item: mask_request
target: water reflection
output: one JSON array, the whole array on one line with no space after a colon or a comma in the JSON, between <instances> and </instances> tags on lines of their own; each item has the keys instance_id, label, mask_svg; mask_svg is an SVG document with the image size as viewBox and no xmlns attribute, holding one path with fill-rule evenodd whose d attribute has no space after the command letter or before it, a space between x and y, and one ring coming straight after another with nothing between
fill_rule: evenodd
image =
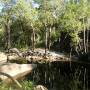
<instances>
[{"instance_id":1,"label":"water reflection","mask_svg":"<svg viewBox=\"0 0 90 90\"><path fill-rule=\"evenodd\" d=\"M39 63L41 64L38 63L37 65L37 69L34 70L31 75L28 79L30 79L31 81L31 79L35 82L37 83L35 84L40 84L45 86L49 88L52 88L54 90L89 90L89 81L90 83L89 78L90 78L89 75L90 74L89 69L89 65L84 65L79 63L73 62L75 63L63 62L55 62L49 63L50 62L46 63L41 63L43 64Z\"/></svg>"}]
</instances>

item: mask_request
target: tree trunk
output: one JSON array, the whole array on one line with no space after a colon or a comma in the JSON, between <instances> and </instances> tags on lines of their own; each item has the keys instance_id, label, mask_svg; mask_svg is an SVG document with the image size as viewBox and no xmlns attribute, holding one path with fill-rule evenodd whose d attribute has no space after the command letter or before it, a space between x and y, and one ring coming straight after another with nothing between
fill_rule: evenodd
<instances>
[{"instance_id":1,"label":"tree trunk","mask_svg":"<svg viewBox=\"0 0 90 90\"><path fill-rule=\"evenodd\" d=\"M86 54L86 39L85 28L86 30L85 25L85 21L83 17L83 21L84 29L84 51Z\"/></svg>"},{"instance_id":2,"label":"tree trunk","mask_svg":"<svg viewBox=\"0 0 90 90\"><path fill-rule=\"evenodd\" d=\"M6 49L9 54L11 45L10 34L10 30L9 21L7 21L7 23L5 24L6 36L5 34L6 38L6 42L5 40L6 44ZM7 63L9 61L8 54L7 56Z\"/></svg>"},{"instance_id":3,"label":"tree trunk","mask_svg":"<svg viewBox=\"0 0 90 90\"><path fill-rule=\"evenodd\" d=\"M45 57L47 54L47 29L46 27L45 34Z\"/></svg>"},{"instance_id":4,"label":"tree trunk","mask_svg":"<svg viewBox=\"0 0 90 90\"><path fill-rule=\"evenodd\" d=\"M7 34L8 36L7 45L8 53L11 46L10 34L10 27L8 23L7 28Z\"/></svg>"},{"instance_id":5,"label":"tree trunk","mask_svg":"<svg viewBox=\"0 0 90 90\"><path fill-rule=\"evenodd\" d=\"M87 53L88 51L89 42L88 44L89 41L89 20L87 20L88 22L87 33Z\"/></svg>"},{"instance_id":6,"label":"tree trunk","mask_svg":"<svg viewBox=\"0 0 90 90\"><path fill-rule=\"evenodd\" d=\"M49 36L48 40L49 38L48 43L48 47L50 51L51 43L51 26L49 29Z\"/></svg>"},{"instance_id":7,"label":"tree trunk","mask_svg":"<svg viewBox=\"0 0 90 90\"><path fill-rule=\"evenodd\" d=\"M87 51L88 53L88 48L89 36L89 30L87 30L87 49L86 47Z\"/></svg>"},{"instance_id":8,"label":"tree trunk","mask_svg":"<svg viewBox=\"0 0 90 90\"><path fill-rule=\"evenodd\" d=\"M35 47L35 32L33 28L33 32L32 35L33 33L32 44L32 49L34 53Z\"/></svg>"}]
</instances>

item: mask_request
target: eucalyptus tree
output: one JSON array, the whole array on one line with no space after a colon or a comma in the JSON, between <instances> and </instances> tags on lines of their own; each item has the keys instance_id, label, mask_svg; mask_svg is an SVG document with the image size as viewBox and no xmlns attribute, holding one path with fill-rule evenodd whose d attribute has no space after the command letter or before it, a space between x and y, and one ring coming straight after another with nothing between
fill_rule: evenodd
<instances>
[{"instance_id":1,"label":"eucalyptus tree","mask_svg":"<svg viewBox=\"0 0 90 90\"><path fill-rule=\"evenodd\" d=\"M75 48L75 49L77 52L77 54L79 50L79 52L83 52L82 51L86 53L87 49L88 46L86 45L88 42L88 37L89 33L86 37L86 34L87 26L89 26L89 24L87 24L87 17L89 20L90 14L90 8L89 10L90 6L89 4L90 2L87 0L79 0L78 3L77 3L73 1L73 2L70 0L66 5L66 9L64 14L63 15L62 21L61 22L62 26L66 32L68 32L70 34L72 41L72 43ZM81 47L80 44L81 37L79 35L82 31L83 33L83 48L79 48L78 47L79 44L79 47ZM87 38L87 43L86 41Z\"/></svg>"},{"instance_id":2,"label":"eucalyptus tree","mask_svg":"<svg viewBox=\"0 0 90 90\"><path fill-rule=\"evenodd\" d=\"M38 13L36 9L37 8L33 8L32 3L28 1L26 3L26 0L18 0L16 7L18 17L25 20L23 21L27 21L24 23L29 26L31 28L32 36L31 34L32 38L31 36L32 42L32 49L34 53L35 45L35 32L38 26L37 27L38 19Z\"/></svg>"},{"instance_id":3,"label":"eucalyptus tree","mask_svg":"<svg viewBox=\"0 0 90 90\"><path fill-rule=\"evenodd\" d=\"M61 13L61 11L60 11L62 7L61 3L62 5L61 1L62 3L62 0L56 0L58 1L52 0L43 0L45 1L41 2L39 9L40 14L39 12L39 18L42 23L43 26L45 31L44 30L45 34L45 56L47 53L47 46L50 50L51 42L50 38L51 40L51 31L53 26L58 22L58 18Z\"/></svg>"},{"instance_id":4,"label":"eucalyptus tree","mask_svg":"<svg viewBox=\"0 0 90 90\"><path fill-rule=\"evenodd\" d=\"M85 54L88 50L88 41L89 35L88 37L89 33L89 28L88 28L90 25L89 25L90 11L90 2L87 0L80 0L79 5L78 11L79 17L80 22L81 20L83 31L83 44L84 52ZM87 32L87 33L86 34L86 32Z\"/></svg>"},{"instance_id":5,"label":"eucalyptus tree","mask_svg":"<svg viewBox=\"0 0 90 90\"><path fill-rule=\"evenodd\" d=\"M9 49L11 46L10 32L11 30L10 29L12 28L10 28L12 24L12 21L14 24L14 21L19 20L24 21L24 25L27 26L29 26L31 28L32 36L31 34L32 38L32 44L33 50L34 52L35 42L35 30L37 27L37 23L36 23L38 20L38 13L36 9L37 8L33 8L31 0L25 1L27 0L1 0L1 3L3 6L2 12L1 15L2 13L1 17L7 33L7 48ZM24 27L21 28L24 29ZM20 32L20 31L21 30L17 31ZM24 37L26 36L24 35L23 35ZM23 25L19 26L20 27Z\"/></svg>"},{"instance_id":6,"label":"eucalyptus tree","mask_svg":"<svg viewBox=\"0 0 90 90\"><path fill-rule=\"evenodd\" d=\"M14 2L11 1L13 0L1 0L0 2L2 6L3 7L0 15L1 19L1 21L2 27L3 25L6 33L6 37L5 35L6 39L6 45L7 43L6 47L8 50L8 52L11 47L11 43L10 32L11 31L10 27L12 23L14 12L14 8L13 10L14 6Z\"/></svg>"},{"instance_id":7,"label":"eucalyptus tree","mask_svg":"<svg viewBox=\"0 0 90 90\"><path fill-rule=\"evenodd\" d=\"M39 12L40 10L39 17L40 21L41 21L45 31L45 57L47 53L47 37L48 25L53 22L49 20L53 19L51 18L50 7L48 7L48 1L46 0L47 1L44 0L43 4L42 5L41 7L40 5Z\"/></svg>"},{"instance_id":8,"label":"eucalyptus tree","mask_svg":"<svg viewBox=\"0 0 90 90\"><path fill-rule=\"evenodd\" d=\"M89 42L89 38L90 26L90 1L86 0L86 3L84 0L84 7L82 9L84 8L86 10L84 12L86 17L85 18L86 22L85 20L86 29L85 27L86 31L85 35L86 33L86 39L85 40L87 41L84 41L86 45L84 46L86 46L85 51L87 54L88 52L89 43L87 42Z\"/></svg>"},{"instance_id":9,"label":"eucalyptus tree","mask_svg":"<svg viewBox=\"0 0 90 90\"><path fill-rule=\"evenodd\" d=\"M51 25L53 22L52 22L52 13L50 12L50 6L48 5L48 1L46 1L44 0L44 2L43 3L42 6L40 6L40 14L39 14L40 15L39 18L42 23L42 25L43 25L45 32L45 57L47 53L47 43L48 41L47 38L48 38L47 32L48 32L48 28L50 24L50 27L51 27ZM51 31L51 28L50 28L50 31ZM50 37L49 37L49 40L50 40ZM50 34L50 33L49 33ZM50 35L49 35L50 36Z\"/></svg>"},{"instance_id":10,"label":"eucalyptus tree","mask_svg":"<svg viewBox=\"0 0 90 90\"><path fill-rule=\"evenodd\" d=\"M88 9L87 13L88 11L87 16L87 52L89 52L89 38L90 26L90 1L88 4Z\"/></svg>"},{"instance_id":11,"label":"eucalyptus tree","mask_svg":"<svg viewBox=\"0 0 90 90\"><path fill-rule=\"evenodd\" d=\"M81 12L82 10L80 17L82 19L83 29L84 34L83 37L84 37L83 39L84 43L83 41L84 46L84 50L86 54L86 34L85 33L86 29L86 25L85 21L87 9L86 2L85 1L87 0L83 1L85 0L82 0L82 2L80 2L80 5L82 5L81 8ZM82 8L82 6L83 6L83 7Z\"/></svg>"},{"instance_id":12,"label":"eucalyptus tree","mask_svg":"<svg viewBox=\"0 0 90 90\"><path fill-rule=\"evenodd\" d=\"M51 15L52 13L51 19L52 17L52 22L49 26L49 32L51 32L51 29L55 28L53 29L55 29L55 33L59 33L57 35L57 37L61 34L60 33L61 28L59 27L60 25L59 21L61 18L61 17L65 11L65 4L64 0L56 0L58 1L54 0L50 0L49 3L51 8L50 9ZM51 39L51 35L49 34L50 39ZM48 47L50 48L50 44ZM59 38L57 38L57 39L58 39Z\"/></svg>"},{"instance_id":13,"label":"eucalyptus tree","mask_svg":"<svg viewBox=\"0 0 90 90\"><path fill-rule=\"evenodd\" d=\"M80 40L79 33L81 32L82 28L82 24L79 19L78 11L79 5L75 3L69 2L66 4L66 9L62 17L61 24L63 28L63 30L67 32L71 37L72 42L71 47L72 45L75 49L78 54L77 45L79 44Z\"/></svg>"}]
</instances>

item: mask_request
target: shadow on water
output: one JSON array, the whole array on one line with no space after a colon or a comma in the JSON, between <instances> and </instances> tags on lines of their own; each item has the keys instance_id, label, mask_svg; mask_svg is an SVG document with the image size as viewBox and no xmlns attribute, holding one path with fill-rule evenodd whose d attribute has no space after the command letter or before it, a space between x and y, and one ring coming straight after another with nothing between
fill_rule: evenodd
<instances>
[{"instance_id":1,"label":"shadow on water","mask_svg":"<svg viewBox=\"0 0 90 90\"><path fill-rule=\"evenodd\" d=\"M37 64L37 68L31 73L33 74L28 75L28 81L29 79L34 81L34 83L35 81L37 85L40 84L46 86L48 88L50 88L50 90L90 90L89 88L90 84L88 83L90 83L89 79L90 79L89 75L90 75L89 67L90 67L89 65L86 65L74 62L75 63L65 62L53 62L49 63L50 62L46 63L39 63Z\"/></svg>"}]
</instances>

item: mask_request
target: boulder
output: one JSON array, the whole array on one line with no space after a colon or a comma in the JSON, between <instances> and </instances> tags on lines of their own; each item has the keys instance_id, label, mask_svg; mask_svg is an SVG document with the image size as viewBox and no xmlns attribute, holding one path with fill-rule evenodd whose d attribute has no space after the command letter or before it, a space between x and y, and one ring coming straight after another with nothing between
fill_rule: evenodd
<instances>
[{"instance_id":1,"label":"boulder","mask_svg":"<svg viewBox=\"0 0 90 90\"><path fill-rule=\"evenodd\" d=\"M34 87L34 90L49 90L47 88L42 85L36 85L38 86Z\"/></svg>"},{"instance_id":2,"label":"boulder","mask_svg":"<svg viewBox=\"0 0 90 90\"><path fill-rule=\"evenodd\" d=\"M0 68L0 73L1 71L0 76L0 80L5 81L11 80L7 77L2 75L1 73L5 73L16 79L19 78L20 78L26 75L32 71L37 65L35 64L20 64L10 63L6 63L8 64L1 65Z\"/></svg>"},{"instance_id":3,"label":"boulder","mask_svg":"<svg viewBox=\"0 0 90 90\"><path fill-rule=\"evenodd\" d=\"M5 53L1 52L0 53L0 63L8 62L7 61L7 55Z\"/></svg>"}]
</instances>

